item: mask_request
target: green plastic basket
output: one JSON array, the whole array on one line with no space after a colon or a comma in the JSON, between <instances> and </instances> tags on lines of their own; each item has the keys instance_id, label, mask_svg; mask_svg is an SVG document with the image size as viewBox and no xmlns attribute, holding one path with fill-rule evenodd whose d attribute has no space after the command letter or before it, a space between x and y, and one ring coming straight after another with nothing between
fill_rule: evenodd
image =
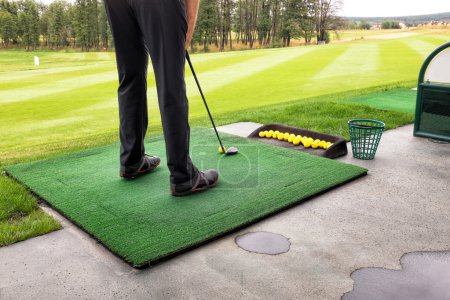
<instances>
[{"instance_id":1,"label":"green plastic basket","mask_svg":"<svg viewBox=\"0 0 450 300\"><path fill-rule=\"evenodd\" d=\"M370 160L374 159L385 125L384 123L379 121L366 119L360 119L356 120L350 120L348 123L349 127L350 139L352 147L353 156L358 159Z\"/></svg>"}]
</instances>

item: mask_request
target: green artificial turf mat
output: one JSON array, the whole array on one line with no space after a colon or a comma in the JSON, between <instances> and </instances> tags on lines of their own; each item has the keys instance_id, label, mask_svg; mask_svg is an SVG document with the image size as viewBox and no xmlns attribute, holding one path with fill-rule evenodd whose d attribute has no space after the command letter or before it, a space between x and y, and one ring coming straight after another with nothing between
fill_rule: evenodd
<instances>
[{"instance_id":1,"label":"green artificial turf mat","mask_svg":"<svg viewBox=\"0 0 450 300\"><path fill-rule=\"evenodd\" d=\"M401 88L403 89L392 89L392 90L373 93L348 99L344 99L345 102L364 104L370 106L380 109L397 111L411 113L415 113L416 99L417 91L415 90Z\"/></svg>"},{"instance_id":2,"label":"green artificial turf mat","mask_svg":"<svg viewBox=\"0 0 450 300\"><path fill-rule=\"evenodd\" d=\"M196 129L192 131L191 144L192 159L200 169L215 168L219 170L221 177L217 187L207 192L180 198L169 196L169 175L165 163L164 140L160 137L147 139L147 153L161 155L163 165L151 174L131 181L121 180L118 175L118 144L40 161L5 167L7 172L24 184L43 199L132 265L138 267L154 263L255 222L313 196L365 174L367 169L243 138L223 134L224 145L233 145L239 147L240 153L234 156L220 156L213 130L207 129Z\"/></svg>"}]
</instances>

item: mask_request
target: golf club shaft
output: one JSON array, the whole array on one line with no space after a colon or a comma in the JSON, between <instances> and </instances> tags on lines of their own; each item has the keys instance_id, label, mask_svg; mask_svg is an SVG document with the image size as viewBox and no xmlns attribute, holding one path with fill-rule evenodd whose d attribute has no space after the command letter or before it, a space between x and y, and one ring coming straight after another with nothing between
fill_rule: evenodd
<instances>
[{"instance_id":1,"label":"golf club shaft","mask_svg":"<svg viewBox=\"0 0 450 300\"><path fill-rule=\"evenodd\" d=\"M225 153L225 148L224 148L221 140L215 125L213 118L211 114L208 106L203 93L200 85L195 72L189 56L188 51L186 51L186 58L190 67L190 68L195 80L200 93L205 106L210 119L214 129L216 135L222 149Z\"/></svg>"}]
</instances>

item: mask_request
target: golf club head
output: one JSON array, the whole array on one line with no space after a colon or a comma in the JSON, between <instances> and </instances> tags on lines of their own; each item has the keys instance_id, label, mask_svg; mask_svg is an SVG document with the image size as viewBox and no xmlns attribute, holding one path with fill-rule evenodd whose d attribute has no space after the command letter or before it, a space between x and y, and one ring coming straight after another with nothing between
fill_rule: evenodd
<instances>
[{"instance_id":1,"label":"golf club head","mask_svg":"<svg viewBox=\"0 0 450 300\"><path fill-rule=\"evenodd\" d=\"M232 146L233 147L230 147L226 150L225 155L233 155L238 153L238 149L237 148Z\"/></svg>"}]
</instances>

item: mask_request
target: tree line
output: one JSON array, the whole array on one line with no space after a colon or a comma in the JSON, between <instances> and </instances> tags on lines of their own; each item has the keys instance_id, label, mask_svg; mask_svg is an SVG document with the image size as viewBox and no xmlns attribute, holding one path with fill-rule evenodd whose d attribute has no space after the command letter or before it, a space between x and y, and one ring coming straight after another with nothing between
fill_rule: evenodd
<instances>
[{"instance_id":1,"label":"tree line","mask_svg":"<svg viewBox=\"0 0 450 300\"><path fill-rule=\"evenodd\" d=\"M21 0L17 1L7 0L0 0L0 31L1 45L4 47L16 46L25 48L31 50L42 47L53 49L58 49L68 47L80 48L84 51L88 51L92 49L98 50L111 47L112 43L111 33L109 27L105 10L102 2L95 0L76 0L72 3L65 0L57 0L48 5L43 4L34 0Z\"/></svg>"},{"instance_id":2,"label":"tree line","mask_svg":"<svg viewBox=\"0 0 450 300\"><path fill-rule=\"evenodd\" d=\"M213 45L222 51L226 48L233 49L233 43L243 45L249 48L257 47L288 47L292 39L303 39L306 44L310 44L314 40L319 43L328 43L330 39L329 31L338 29L342 21L337 17L337 13L343 3L339 0L202 0L200 4L198 18L192 44L193 49L200 45L204 51L208 51L209 46Z\"/></svg>"},{"instance_id":3,"label":"tree line","mask_svg":"<svg viewBox=\"0 0 450 300\"><path fill-rule=\"evenodd\" d=\"M195 33L191 45L192 50L200 49L207 52L211 47L215 47L221 51L228 49L232 49L238 45L249 48L260 47L286 47L290 45L292 39L303 39L305 44L329 42L329 32L337 29L343 24L337 14L341 4L341 0L201 0ZM35 0L0 0L0 39L2 47L22 47L28 50L39 48L59 49L68 47L79 48L84 51L107 49L113 47L113 41L104 6L102 0L57 0L47 5Z\"/></svg>"},{"instance_id":4,"label":"tree line","mask_svg":"<svg viewBox=\"0 0 450 300\"><path fill-rule=\"evenodd\" d=\"M394 21L406 23L413 23L417 24L425 22L436 21L445 21L450 20L450 10L449 12L433 14L422 15L408 16L383 17L346 17L345 19L350 21L354 21L358 22L364 20L368 22L376 22L381 23L385 21Z\"/></svg>"},{"instance_id":5,"label":"tree line","mask_svg":"<svg viewBox=\"0 0 450 300\"><path fill-rule=\"evenodd\" d=\"M374 22L370 23L364 20L363 20L359 22L353 21L343 21L342 26L342 28L347 29L351 29L370 30L374 24L377 24ZM400 29L402 28L400 24L400 22L394 21L385 21L381 23L380 29ZM412 27L416 26L416 24L411 22L405 23L406 28L407 27Z\"/></svg>"}]
</instances>

